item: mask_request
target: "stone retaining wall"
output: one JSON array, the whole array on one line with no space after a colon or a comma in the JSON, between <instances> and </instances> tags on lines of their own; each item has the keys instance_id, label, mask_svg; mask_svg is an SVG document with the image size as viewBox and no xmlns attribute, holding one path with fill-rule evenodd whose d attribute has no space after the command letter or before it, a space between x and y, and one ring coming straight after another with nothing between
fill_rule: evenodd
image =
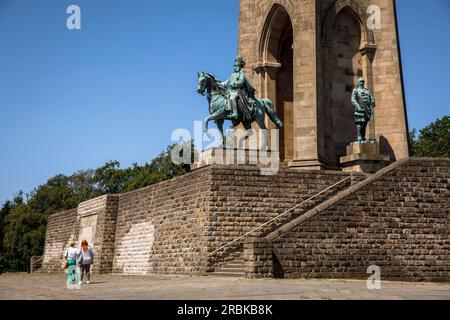
<instances>
[{"instance_id":1,"label":"stone retaining wall","mask_svg":"<svg viewBox=\"0 0 450 320\"><path fill-rule=\"evenodd\" d=\"M322 202L339 191L349 187L351 183L363 179L364 175L354 175L333 171L300 171L283 168L274 176L262 176L258 168L250 167L215 166L210 169L212 184L212 195L208 218L208 242L212 251L234 240L240 236L260 226L329 187L339 182L342 183L299 207L288 214L280 217L276 220L251 234L251 236L259 236L264 235L300 215L307 210ZM214 266L218 263L230 261L242 255L244 238L210 257L210 265Z\"/></svg>"},{"instance_id":2,"label":"stone retaining wall","mask_svg":"<svg viewBox=\"0 0 450 320\"><path fill-rule=\"evenodd\" d=\"M133 274L156 273L172 273L203 274L214 269L219 264L242 255L243 240L208 258L208 253L275 217L318 192L348 177L342 184L260 230L255 235L265 234L302 213L306 209L319 203L352 183L361 179L363 175L351 175L338 172L304 172L284 168L275 176L262 176L258 168L249 166L211 166L186 175L126 194L102 196L80 204L78 208L71 211L71 228L77 231L71 232L61 227L57 217L65 217L65 213L54 215L49 220L46 248L58 242L58 247L46 251L45 256L59 256L51 268L46 266L43 270L52 271L60 270L62 254L70 238L77 240L79 245L82 240L87 240L94 248L96 255L93 271L100 273L120 273ZM64 240L59 239L64 233Z\"/></svg>"},{"instance_id":3,"label":"stone retaining wall","mask_svg":"<svg viewBox=\"0 0 450 320\"><path fill-rule=\"evenodd\" d=\"M70 210L55 214L48 217L47 229L44 250L44 259L42 265L42 271L49 272L57 272L62 270L63 254L68 245L69 240L74 239L77 234L78 236L78 230L77 209Z\"/></svg>"},{"instance_id":4,"label":"stone retaining wall","mask_svg":"<svg viewBox=\"0 0 450 320\"><path fill-rule=\"evenodd\" d=\"M247 270L248 276L267 277L267 272L271 272L278 277L346 278L358 278L367 279L368 266L375 265L381 268L382 279L403 280L450 281L450 239L449 234L450 196L449 192L450 160L414 159L357 191L328 209L318 214L272 241L270 245L273 255L270 260L271 269L263 268L268 263L263 261L268 245L266 241L259 240L246 246Z\"/></svg>"},{"instance_id":5,"label":"stone retaining wall","mask_svg":"<svg viewBox=\"0 0 450 320\"><path fill-rule=\"evenodd\" d=\"M114 273L140 274L151 273L175 273L198 274L206 271L206 255L207 249L205 224L210 198L210 169L202 169L186 175L120 196L119 209L115 239L115 249L113 269Z\"/></svg>"},{"instance_id":6,"label":"stone retaining wall","mask_svg":"<svg viewBox=\"0 0 450 320\"><path fill-rule=\"evenodd\" d=\"M282 168L276 176L261 176L257 168L244 166L210 166L177 178L125 194L101 197L82 204L76 209L50 216L45 247L43 271L60 271L62 253L70 238L88 235L91 229L96 257L95 272L133 274L159 273L186 274L205 274L223 263L244 255L247 275L252 276L367 278L365 269L372 264L380 266L385 277L394 279L449 280L449 160L414 159L400 164L396 169L379 177L350 193L345 191L352 185L352 191L365 176L359 175L350 176L343 184L295 210L278 221L250 235L260 240L244 245L244 238L215 255L207 255L218 248L298 204L309 197L350 175L338 172L305 172ZM267 236L292 224L307 211L336 198L340 201L273 239Z\"/></svg>"}]
</instances>

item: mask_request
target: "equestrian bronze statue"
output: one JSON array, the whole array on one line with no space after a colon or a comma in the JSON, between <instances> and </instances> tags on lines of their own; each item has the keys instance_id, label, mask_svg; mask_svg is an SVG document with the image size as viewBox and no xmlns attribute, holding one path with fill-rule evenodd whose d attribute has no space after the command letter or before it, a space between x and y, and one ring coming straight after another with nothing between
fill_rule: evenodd
<instances>
[{"instance_id":1,"label":"equestrian bronze statue","mask_svg":"<svg viewBox=\"0 0 450 320\"><path fill-rule=\"evenodd\" d=\"M206 95L209 105L210 116L204 120L204 131L208 137L211 137L208 131L209 122L214 121L221 133L224 145L225 147L225 141L223 127L225 120L230 120L235 128L242 123L247 132L245 138L250 137L253 133L251 129L253 121L257 123L261 129L267 129L264 121L266 113L277 128L282 128L283 124L276 113L270 99L258 99L254 96L256 91L250 82L248 77L243 70L245 63L242 57L238 56L235 60L234 67L234 72L228 80L224 82L219 81L215 76L209 73L203 72L198 73L198 93L202 95Z\"/></svg>"}]
</instances>

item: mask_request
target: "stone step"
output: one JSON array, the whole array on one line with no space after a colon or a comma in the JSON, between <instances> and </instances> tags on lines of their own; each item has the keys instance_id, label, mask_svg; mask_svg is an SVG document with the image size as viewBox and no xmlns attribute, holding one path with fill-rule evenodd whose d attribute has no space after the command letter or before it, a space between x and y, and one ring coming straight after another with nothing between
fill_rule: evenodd
<instances>
[{"instance_id":1,"label":"stone step","mask_svg":"<svg viewBox=\"0 0 450 320\"><path fill-rule=\"evenodd\" d=\"M243 267L235 267L223 266L223 267L216 269L215 272L224 273L243 273Z\"/></svg>"},{"instance_id":2,"label":"stone step","mask_svg":"<svg viewBox=\"0 0 450 320\"><path fill-rule=\"evenodd\" d=\"M228 277L241 278L245 277L245 276L244 272L213 272L208 274L210 275L208 276L217 277Z\"/></svg>"},{"instance_id":3,"label":"stone step","mask_svg":"<svg viewBox=\"0 0 450 320\"><path fill-rule=\"evenodd\" d=\"M234 260L228 263L229 264L240 264L244 265L244 260Z\"/></svg>"},{"instance_id":4,"label":"stone step","mask_svg":"<svg viewBox=\"0 0 450 320\"><path fill-rule=\"evenodd\" d=\"M239 258L226 263L225 263L216 269L215 270L214 272L210 273L211 276L220 277L245 277L244 268L244 260Z\"/></svg>"},{"instance_id":5,"label":"stone step","mask_svg":"<svg viewBox=\"0 0 450 320\"><path fill-rule=\"evenodd\" d=\"M237 263L233 262L231 263L223 264L222 267L226 266L235 267L242 267L242 268L244 267L244 263Z\"/></svg>"}]
</instances>

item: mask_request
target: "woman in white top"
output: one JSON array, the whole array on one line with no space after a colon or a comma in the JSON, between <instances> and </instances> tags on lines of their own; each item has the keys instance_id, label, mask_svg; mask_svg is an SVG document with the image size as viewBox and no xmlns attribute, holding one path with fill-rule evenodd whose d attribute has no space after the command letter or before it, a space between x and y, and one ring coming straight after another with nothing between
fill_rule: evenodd
<instances>
[{"instance_id":1,"label":"woman in white top","mask_svg":"<svg viewBox=\"0 0 450 320\"><path fill-rule=\"evenodd\" d=\"M75 241L69 241L69 246L66 250L64 254L64 257L66 261L65 265L68 270L68 278L69 282L74 283L76 283L78 279L77 280L78 277L76 273L76 268L77 260L79 253L79 252L75 247Z\"/></svg>"}]
</instances>

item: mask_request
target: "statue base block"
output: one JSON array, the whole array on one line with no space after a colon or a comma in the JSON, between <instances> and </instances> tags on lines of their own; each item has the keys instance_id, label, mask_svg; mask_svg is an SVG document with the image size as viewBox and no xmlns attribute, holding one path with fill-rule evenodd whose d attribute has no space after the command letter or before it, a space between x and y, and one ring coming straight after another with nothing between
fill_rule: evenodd
<instances>
[{"instance_id":1,"label":"statue base block","mask_svg":"<svg viewBox=\"0 0 450 320\"><path fill-rule=\"evenodd\" d=\"M365 141L363 142L357 142L353 143L347 147L347 155L340 158L341 166L344 172L350 172L367 173L372 174L378 171L390 163L390 157L381 154L380 152L379 143L374 141L369 142Z\"/></svg>"},{"instance_id":2,"label":"statue base block","mask_svg":"<svg viewBox=\"0 0 450 320\"><path fill-rule=\"evenodd\" d=\"M278 170L280 166L280 155L278 151L268 150L244 149L226 148L212 148L204 151L199 154L198 161L191 166L192 170L194 170L213 165L254 165L263 168L273 168Z\"/></svg>"}]
</instances>

